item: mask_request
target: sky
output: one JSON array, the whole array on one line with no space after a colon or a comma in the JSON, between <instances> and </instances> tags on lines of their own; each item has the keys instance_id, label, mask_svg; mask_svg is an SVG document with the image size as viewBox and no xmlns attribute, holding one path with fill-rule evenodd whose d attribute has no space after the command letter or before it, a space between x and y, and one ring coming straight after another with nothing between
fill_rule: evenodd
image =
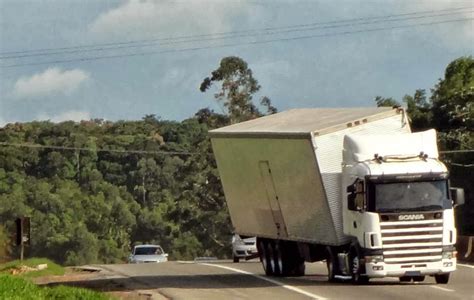
<instances>
[{"instance_id":1,"label":"sky","mask_svg":"<svg viewBox=\"0 0 474 300\"><path fill-rule=\"evenodd\" d=\"M306 107L359 107L375 106L374 96L392 97L400 101L405 94L413 94L417 88L429 90L442 78L446 66L457 57L474 55L474 1L410 0L331 1L315 0L168 0L164 1L138 0L0 0L0 126L13 122L48 120L55 122L96 118L111 120L138 120L152 113L166 120L181 120L191 117L201 108L209 108L222 113L222 106L214 100L215 87L205 93L199 91L200 82L217 68L222 57L238 56L246 61L262 88L254 97L255 102L266 95L280 111Z\"/></svg>"}]
</instances>

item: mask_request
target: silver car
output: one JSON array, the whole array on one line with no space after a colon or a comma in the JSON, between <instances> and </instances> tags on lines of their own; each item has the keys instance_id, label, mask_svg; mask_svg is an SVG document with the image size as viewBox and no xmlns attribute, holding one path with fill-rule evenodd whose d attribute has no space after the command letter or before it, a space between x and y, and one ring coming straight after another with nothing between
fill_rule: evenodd
<instances>
[{"instance_id":1,"label":"silver car","mask_svg":"<svg viewBox=\"0 0 474 300\"><path fill-rule=\"evenodd\" d=\"M134 247L134 248L129 258L129 263L157 263L164 262L168 261L168 254L164 252L160 245L138 245Z\"/></svg>"},{"instance_id":2,"label":"silver car","mask_svg":"<svg viewBox=\"0 0 474 300\"><path fill-rule=\"evenodd\" d=\"M232 238L232 244L233 260L235 263L239 262L240 258L256 257L257 253L258 253L256 245L256 237L241 238L238 234L234 234Z\"/></svg>"}]
</instances>

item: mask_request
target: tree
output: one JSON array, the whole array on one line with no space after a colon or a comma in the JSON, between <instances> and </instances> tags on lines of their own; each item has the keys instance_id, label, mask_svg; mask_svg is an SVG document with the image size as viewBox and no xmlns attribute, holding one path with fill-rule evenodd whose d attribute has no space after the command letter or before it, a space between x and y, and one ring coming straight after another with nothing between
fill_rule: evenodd
<instances>
[{"instance_id":1,"label":"tree","mask_svg":"<svg viewBox=\"0 0 474 300\"><path fill-rule=\"evenodd\" d=\"M422 89L418 89L413 96L407 95L403 96L403 100L407 105L407 112L410 119L411 126L413 131L421 131L426 130L432 127L431 125L432 119L431 106L428 102L426 96L426 91Z\"/></svg>"},{"instance_id":2,"label":"tree","mask_svg":"<svg viewBox=\"0 0 474 300\"><path fill-rule=\"evenodd\" d=\"M432 104L432 123L439 132L439 138L442 150L470 150L474 149L474 59L471 57L462 57L455 60L448 65L446 69L444 78L440 80L432 90L431 102ZM474 178L474 168L472 164L474 160L474 156L472 152L466 153L459 153L447 154L442 158L448 165L451 175L451 181L454 186L459 186L464 188L466 193L466 203L462 208L457 210L458 222L462 234L474 234L474 191L472 185Z\"/></svg>"},{"instance_id":3,"label":"tree","mask_svg":"<svg viewBox=\"0 0 474 300\"><path fill-rule=\"evenodd\" d=\"M6 260L9 256L11 249L11 239L8 234L4 227L5 226L0 225L0 263Z\"/></svg>"},{"instance_id":4,"label":"tree","mask_svg":"<svg viewBox=\"0 0 474 300\"><path fill-rule=\"evenodd\" d=\"M376 96L374 100L376 103L377 107L384 107L388 106L391 107L395 107L393 106L399 107L400 105L396 100L390 97L391 98L385 98L381 96Z\"/></svg>"},{"instance_id":5,"label":"tree","mask_svg":"<svg viewBox=\"0 0 474 300\"><path fill-rule=\"evenodd\" d=\"M222 59L218 68L211 72L211 76L204 79L200 86L200 91L205 92L216 82L221 82L221 86L218 92L213 95L218 102L222 102L225 109L230 118L230 123L235 123L255 118L263 115L252 102L253 95L260 90L260 86L257 80L253 77L253 73L244 60L235 56L230 56ZM263 97L261 103L262 105L266 106L269 113L273 113L277 111L271 104L269 97Z\"/></svg>"}]
</instances>

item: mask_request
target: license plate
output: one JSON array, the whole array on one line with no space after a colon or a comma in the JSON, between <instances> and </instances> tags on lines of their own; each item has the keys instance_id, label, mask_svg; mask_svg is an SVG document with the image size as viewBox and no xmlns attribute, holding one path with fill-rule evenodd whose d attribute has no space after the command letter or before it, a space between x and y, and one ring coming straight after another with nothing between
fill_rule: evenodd
<instances>
[{"instance_id":1,"label":"license plate","mask_svg":"<svg viewBox=\"0 0 474 300\"><path fill-rule=\"evenodd\" d=\"M406 273L405 271L405 276L421 276L421 272L419 271L407 271Z\"/></svg>"}]
</instances>

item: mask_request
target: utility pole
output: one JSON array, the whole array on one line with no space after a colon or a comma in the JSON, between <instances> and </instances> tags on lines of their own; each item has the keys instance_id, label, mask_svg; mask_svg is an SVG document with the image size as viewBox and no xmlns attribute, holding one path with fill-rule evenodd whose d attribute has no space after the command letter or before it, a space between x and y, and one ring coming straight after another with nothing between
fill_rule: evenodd
<instances>
[{"instance_id":1,"label":"utility pole","mask_svg":"<svg viewBox=\"0 0 474 300\"><path fill-rule=\"evenodd\" d=\"M146 172L144 172L142 179L142 187L143 193L142 198L143 204L145 204L146 198L145 180L146 178Z\"/></svg>"},{"instance_id":2,"label":"utility pole","mask_svg":"<svg viewBox=\"0 0 474 300\"><path fill-rule=\"evenodd\" d=\"M30 245L30 240L31 236L30 231L30 219L31 218L27 217L16 218L16 242L17 246L20 246L20 261L23 261L24 257L25 244L26 245Z\"/></svg>"}]
</instances>

